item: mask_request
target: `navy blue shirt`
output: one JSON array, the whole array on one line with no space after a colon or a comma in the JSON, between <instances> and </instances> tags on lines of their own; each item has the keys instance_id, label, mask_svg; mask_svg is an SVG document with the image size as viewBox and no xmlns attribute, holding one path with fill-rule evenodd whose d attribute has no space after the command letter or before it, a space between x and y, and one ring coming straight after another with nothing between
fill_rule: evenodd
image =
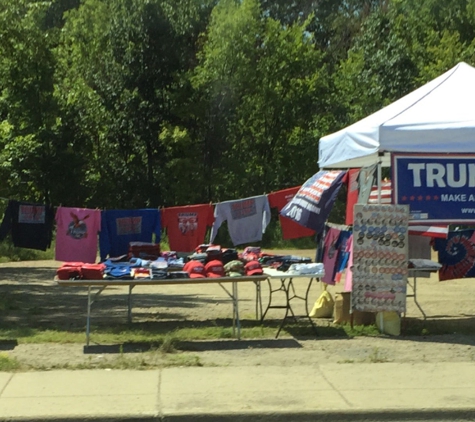
<instances>
[{"instance_id":1,"label":"navy blue shirt","mask_svg":"<svg viewBox=\"0 0 475 422\"><path fill-rule=\"evenodd\" d=\"M101 261L103 261L108 257L117 257L128 253L130 242L152 242L153 238L153 234L155 234L154 243L160 243L161 233L161 219L160 210L156 209L138 209L136 210L110 210L102 211L101 218L101 231L99 235L99 244Z\"/></svg>"}]
</instances>

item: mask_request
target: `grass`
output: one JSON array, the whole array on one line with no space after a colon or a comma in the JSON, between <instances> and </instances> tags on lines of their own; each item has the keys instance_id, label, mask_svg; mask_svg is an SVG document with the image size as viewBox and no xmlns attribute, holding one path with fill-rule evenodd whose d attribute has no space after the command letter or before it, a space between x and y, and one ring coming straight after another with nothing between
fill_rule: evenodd
<instances>
[{"instance_id":1,"label":"grass","mask_svg":"<svg viewBox=\"0 0 475 422\"><path fill-rule=\"evenodd\" d=\"M368 358L369 362L374 363L384 363L389 361L382 351L377 347L374 347L371 353Z\"/></svg>"},{"instance_id":2,"label":"grass","mask_svg":"<svg viewBox=\"0 0 475 422\"><path fill-rule=\"evenodd\" d=\"M218 325L177 328L170 331L170 327L151 324L141 326L137 324L135 328L125 325L93 327L91 334L91 350L84 354L84 358L79 361L61 362L39 363L35 361L34 357L19 361L5 353L0 353L0 371L9 372L18 371L64 369L72 370L89 369L120 369L145 370L168 367L202 366L199 356L192 353L197 351L189 342L198 341L219 341L233 338L232 327ZM72 330L60 330L13 326L8 328L0 328L0 343L35 344L85 344L85 333L83 327ZM291 337L297 340L301 338L327 338L341 339L362 336L382 336L375 325L365 326L335 325L329 321L318 321L318 337L307 320L303 320L292 324L285 325L279 338L283 339ZM241 330L242 340L253 339L273 339L280 321L266 321L266 326L254 321L245 320ZM388 358L382 350L375 346L363 360L348 359L338 362L348 364L362 362L376 363L389 362ZM418 335L424 335L429 331L418 326Z\"/></svg>"},{"instance_id":3,"label":"grass","mask_svg":"<svg viewBox=\"0 0 475 422\"><path fill-rule=\"evenodd\" d=\"M82 362L76 363L54 363L49 365L30 362L21 362L5 354L0 354L0 372L10 372L36 370L73 370L96 369L125 370L147 370L168 367L198 367L203 366L198 356L190 354L166 354L159 350L150 350L139 355L129 356L123 353L107 356L102 355L94 356L90 356Z\"/></svg>"},{"instance_id":4,"label":"grass","mask_svg":"<svg viewBox=\"0 0 475 422\"><path fill-rule=\"evenodd\" d=\"M96 328L91 331L91 339L100 344L141 343L148 343L162 345L165 351L173 350L177 342L182 341L231 339L235 337L231 327L202 327L177 329L171 332L164 329L157 331L152 326L149 330L129 328L118 327ZM0 340L16 339L19 344L52 343L59 344L85 343L85 331L56 330L24 327L13 327L11 328L0 328ZM259 326L257 327L241 328L241 339L270 338L275 337L275 328Z\"/></svg>"},{"instance_id":5,"label":"grass","mask_svg":"<svg viewBox=\"0 0 475 422\"><path fill-rule=\"evenodd\" d=\"M175 351L180 341L223 340L236 338L231 325L212 323L203 326L201 325L180 327L178 322L176 328L171 328L170 325L148 324L130 326L126 324L111 326L91 327L90 339L98 344L146 343L161 347L162 351L167 353ZM14 339L20 344L50 343L59 344L85 344L85 331L83 327L78 327L74 329L52 329L13 325L6 327L0 327L0 341L6 341ZM351 328L349 324L339 326L330 324L317 326L318 337L325 338L351 338L357 336L378 336L379 332L375 326L355 326ZM267 321L263 324L252 320L242 321L240 333L243 340L254 339L273 339L280 321ZM281 338L289 336L315 338L316 334L308 321L303 320L296 323L290 323L285 325L280 335Z\"/></svg>"},{"instance_id":6,"label":"grass","mask_svg":"<svg viewBox=\"0 0 475 422\"><path fill-rule=\"evenodd\" d=\"M383 363L390 362L390 361L387 357L384 352L381 351L378 347L374 347L371 352L366 359L357 361L353 359L346 359L339 361L338 362L338 363L343 364L351 364L361 362L379 363Z\"/></svg>"},{"instance_id":7,"label":"grass","mask_svg":"<svg viewBox=\"0 0 475 422\"><path fill-rule=\"evenodd\" d=\"M45 251L41 251L32 249L22 248L15 247L10 240L6 240L0 243L0 263L15 262L25 261L40 260L50 260L54 259L54 243L51 248Z\"/></svg>"},{"instance_id":8,"label":"grass","mask_svg":"<svg viewBox=\"0 0 475 422\"><path fill-rule=\"evenodd\" d=\"M138 323L131 326L124 324L95 327L91 327L91 338L95 342L101 344L146 343L161 345L165 351L173 351L179 341L222 340L235 338L232 327L225 323L204 325L180 327L180 322L173 324L177 328L172 328L168 325ZM13 325L7 326L0 327L0 341L15 339L21 344L48 343L64 344L85 343L85 331L83 327L79 327L72 329L52 329ZM317 321L316 332L306 319L296 322L290 322L285 325L279 337L304 337L313 338L317 335L321 338L351 338L363 336L383 336L375 325L361 325L352 327L348 324L337 325L330 322ZM470 326L461 326L460 322L455 323L425 322L430 325L429 329L419 321L408 321L401 334L405 336L420 336L435 335L453 334L456 329L459 334L474 335L474 328ZM241 339L273 339L280 321L267 321L263 324L252 320L241 321ZM0 300L0 310L2 305Z\"/></svg>"},{"instance_id":9,"label":"grass","mask_svg":"<svg viewBox=\"0 0 475 422\"><path fill-rule=\"evenodd\" d=\"M15 359L10 357L5 353L0 353L0 372L9 372L17 370L21 368L21 364Z\"/></svg>"}]
</instances>

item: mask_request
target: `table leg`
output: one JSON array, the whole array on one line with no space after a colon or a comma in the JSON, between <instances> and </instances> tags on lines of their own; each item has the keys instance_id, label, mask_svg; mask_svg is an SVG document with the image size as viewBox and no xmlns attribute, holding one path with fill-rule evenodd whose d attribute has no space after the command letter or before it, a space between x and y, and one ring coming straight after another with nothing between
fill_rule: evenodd
<instances>
[{"instance_id":1,"label":"table leg","mask_svg":"<svg viewBox=\"0 0 475 422\"><path fill-rule=\"evenodd\" d=\"M240 334L241 329L240 322L239 311L238 288L237 283L233 281L233 300L235 311L236 322L237 328L237 337L239 341L241 338L241 332Z\"/></svg>"},{"instance_id":2,"label":"table leg","mask_svg":"<svg viewBox=\"0 0 475 422\"><path fill-rule=\"evenodd\" d=\"M134 285L130 285L129 287L128 300L128 323L131 324L132 322L132 291L135 286Z\"/></svg>"},{"instance_id":3,"label":"table leg","mask_svg":"<svg viewBox=\"0 0 475 422\"><path fill-rule=\"evenodd\" d=\"M417 299L417 278L418 277L414 276L414 283L413 288L414 296L413 294L414 301L416 305L422 314L423 314L424 320L427 318L425 313L419 303Z\"/></svg>"},{"instance_id":4,"label":"table leg","mask_svg":"<svg viewBox=\"0 0 475 422\"><path fill-rule=\"evenodd\" d=\"M285 281L286 280L282 281L282 286L284 290L286 299L285 312L284 318L283 318L276 334L275 338L279 338L278 337L285 323L287 318L288 318L289 310L291 311L289 293L288 287L285 286ZM292 313L293 315L293 310Z\"/></svg>"},{"instance_id":5,"label":"table leg","mask_svg":"<svg viewBox=\"0 0 475 422\"><path fill-rule=\"evenodd\" d=\"M232 293L230 296L232 301L233 311L233 337L237 336L236 335L236 309L234 299L234 292L235 286L234 288L234 283L232 283Z\"/></svg>"},{"instance_id":6,"label":"table leg","mask_svg":"<svg viewBox=\"0 0 475 422\"><path fill-rule=\"evenodd\" d=\"M310 278L307 288L305 296L305 308L307 317L309 320L314 330L316 335L318 336L318 331L316 325L313 320L310 316L309 313L308 304L308 300L310 289L314 280L314 278Z\"/></svg>"},{"instance_id":7,"label":"table leg","mask_svg":"<svg viewBox=\"0 0 475 422\"><path fill-rule=\"evenodd\" d=\"M256 320L262 320L263 312L262 300L261 283L260 281L256 282L255 281L256 289Z\"/></svg>"},{"instance_id":8,"label":"table leg","mask_svg":"<svg viewBox=\"0 0 475 422\"><path fill-rule=\"evenodd\" d=\"M106 286L101 287L95 294L93 298L92 295L92 286L88 285L88 295L87 312L86 333L86 346L89 346L90 330L91 308L95 300L106 287Z\"/></svg>"},{"instance_id":9,"label":"table leg","mask_svg":"<svg viewBox=\"0 0 475 422\"><path fill-rule=\"evenodd\" d=\"M298 295L295 289L293 282L293 278L289 278L286 285L285 279L281 280L282 284L281 289L285 291L286 299L285 311L285 315L283 319L277 332L276 337L277 338L281 330L284 326L286 321L290 314L294 319L297 323L298 320L292 307L291 301L294 299L299 299L305 301L305 308L306 316L310 323L317 336L318 332L315 324L309 314L308 307L308 300L309 294L313 281L313 277L309 279L307 287L306 292L304 297Z\"/></svg>"},{"instance_id":10,"label":"table leg","mask_svg":"<svg viewBox=\"0 0 475 422\"><path fill-rule=\"evenodd\" d=\"M238 291L237 284L236 282L232 282L232 289L231 293L229 292L223 284L219 283L221 287L227 294L231 299L233 307L233 336L236 336L236 328L237 330L237 337L240 341L240 322L239 318L238 299Z\"/></svg>"},{"instance_id":11,"label":"table leg","mask_svg":"<svg viewBox=\"0 0 475 422\"><path fill-rule=\"evenodd\" d=\"M86 332L86 344L87 348L89 346L90 330L90 318L92 301L91 298L91 286L88 286L88 294L87 313Z\"/></svg>"},{"instance_id":12,"label":"table leg","mask_svg":"<svg viewBox=\"0 0 475 422\"><path fill-rule=\"evenodd\" d=\"M268 303L266 309L263 313L261 311L261 322L263 322L266 315L269 309L282 309L286 307L287 306L277 305L272 305L272 301L273 293L278 291L282 291L286 292L286 288L285 283L286 279L285 278L279 279L279 280L281 284L279 288L273 289L272 288L272 282L270 278L267 279L267 280L269 288L269 296Z\"/></svg>"},{"instance_id":13,"label":"table leg","mask_svg":"<svg viewBox=\"0 0 475 422\"><path fill-rule=\"evenodd\" d=\"M303 298L297 295L296 292L293 282L293 278L290 278L288 284L287 288L288 294L288 298L287 305L291 314L297 324L298 320L292 308L291 304L291 300L295 298L302 299L304 299Z\"/></svg>"}]
</instances>

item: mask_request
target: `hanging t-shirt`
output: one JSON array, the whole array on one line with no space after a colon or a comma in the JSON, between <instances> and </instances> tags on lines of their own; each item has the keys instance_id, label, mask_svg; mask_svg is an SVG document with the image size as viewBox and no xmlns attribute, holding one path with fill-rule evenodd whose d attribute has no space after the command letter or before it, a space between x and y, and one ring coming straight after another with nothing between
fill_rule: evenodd
<instances>
[{"instance_id":1,"label":"hanging t-shirt","mask_svg":"<svg viewBox=\"0 0 475 422\"><path fill-rule=\"evenodd\" d=\"M162 210L162 227L167 231L170 249L179 252L190 252L194 251L196 247L204 242L207 227L211 227L214 221L214 217L213 213L214 209L211 204L196 205L166 208Z\"/></svg>"},{"instance_id":2,"label":"hanging t-shirt","mask_svg":"<svg viewBox=\"0 0 475 422\"><path fill-rule=\"evenodd\" d=\"M58 207L56 213L56 238L55 259L59 261L74 262L95 263L97 257L98 237L101 227L101 211L97 209Z\"/></svg>"},{"instance_id":3,"label":"hanging t-shirt","mask_svg":"<svg viewBox=\"0 0 475 422\"><path fill-rule=\"evenodd\" d=\"M230 236L234 246L260 241L265 230L270 221L270 208L268 199L266 195L263 195L237 200L221 202L216 205L214 214L215 218L211 232L210 241L212 244L223 221L227 221L228 229Z\"/></svg>"},{"instance_id":4,"label":"hanging t-shirt","mask_svg":"<svg viewBox=\"0 0 475 422\"><path fill-rule=\"evenodd\" d=\"M339 253L335 267L335 282L339 282L347 266L349 258L350 252L348 245L349 240L352 234L352 232L348 230L342 230L339 237L338 244Z\"/></svg>"},{"instance_id":5,"label":"hanging t-shirt","mask_svg":"<svg viewBox=\"0 0 475 422\"><path fill-rule=\"evenodd\" d=\"M347 171L335 170L333 171L320 171L307 180L302 186L292 200L288 202L279 213L289 218L310 229L320 232L324 230L325 223L332 209L337 197Z\"/></svg>"},{"instance_id":6,"label":"hanging t-shirt","mask_svg":"<svg viewBox=\"0 0 475 422\"><path fill-rule=\"evenodd\" d=\"M322 279L323 282L334 285L335 283L334 277L335 273L335 266L337 261L338 255L338 241L341 231L341 230L334 228L330 228L327 232L325 238L324 245L323 262L325 273Z\"/></svg>"},{"instance_id":7,"label":"hanging t-shirt","mask_svg":"<svg viewBox=\"0 0 475 422\"><path fill-rule=\"evenodd\" d=\"M347 251L349 251L348 267L347 265L348 270L346 273L345 278L345 282L344 291L347 292L352 292L352 281L353 253L353 241L354 237L355 236L351 235L347 243Z\"/></svg>"},{"instance_id":8,"label":"hanging t-shirt","mask_svg":"<svg viewBox=\"0 0 475 422\"><path fill-rule=\"evenodd\" d=\"M475 230L469 229L467 230L449 231L447 239L434 239L434 248L438 253L438 262L443 265L439 270L439 281L466 278L471 278L475 277Z\"/></svg>"},{"instance_id":9,"label":"hanging t-shirt","mask_svg":"<svg viewBox=\"0 0 475 422\"><path fill-rule=\"evenodd\" d=\"M99 237L100 256L102 262L108 257L117 257L128 253L129 245L130 242L146 242L151 243L153 240L153 234L155 234L155 243L160 243L161 233L161 225L160 210L156 209L139 209L135 210L110 210L102 211L101 220L101 231Z\"/></svg>"},{"instance_id":10,"label":"hanging t-shirt","mask_svg":"<svg viewBox=\"0 0 475 422\"><path fill-rule=\"evenodd\" d=\"M279 219L281 226L283 239L292 239L316 235L315 231L305 227L284 216L279 214ZM271 208L277 208L278 212L293 198L300 188L301 187L295 187L273 192L268 194L269 204Z\"/></svg>"},{"instance_id":11,"label":"hanging t-shirt","mask_svg":"<svg viewBox=\"0 0 475 422\"><path fill-rule=\"evenodd\" d=\"M377 164L373 164L366 167L361 168L358 174L358 198L357 203L362 204L367 204L368 202L371 191L375 177L375 171L377 167Z\"/></svg>"},{"instance_id":12,"label":"hanging t-shirt","mask_svg":"<svg viewBox=\"0 0 475 422\"><path fill-rule=\"evenodd\" d=\"M15 247L26 248L45 251L51 246L54 217L54 211L53 207L48 205L10 200L8 203L0 229L0 241L4 240L10 231L13 243Z\"/></svg>"},{"instance_id":13,"label":"hanging t-shirt","mask_svg":"<svg viewBox=\"0 0 475 422\"><path fill-rule=\"evenodd\" d=\"M358 178L360 169L351 169L348 171L347 188L347 201L346 214L345 225L352 225L354 220L353 211L354 213L354 205L357 203L359 194L358 183Z\"/></svg>"}]
</instances>

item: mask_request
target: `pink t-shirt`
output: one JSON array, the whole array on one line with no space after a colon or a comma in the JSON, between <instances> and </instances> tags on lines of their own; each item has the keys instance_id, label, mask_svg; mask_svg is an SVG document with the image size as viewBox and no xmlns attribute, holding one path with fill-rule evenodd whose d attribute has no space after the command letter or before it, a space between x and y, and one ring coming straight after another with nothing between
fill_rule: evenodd
<instances>
[{"instance_id":1,"label":"pink t-shirt","mask_svg":"<svg viewBox=\"0 0 475 422\"><path fill-rule=\"evenodd\" d=\"M350 253L349 260L347 268L349 269L346 273L345 280L344 292L351 292L352 290L352 278L353 256L353 236L351 236L347 243L347 252L349 249Z\"/></svg>"},{"instance_id":2,"label":"pink t-shirt","mask_svg":"<svg viewBox=\"0 0 475 422\"><path fill-rule=\"evenodd\" d=\"M325 274L321 280L327 284L335 285L334 274L335 276L335 267L337 260L339 252L337 248L337 245L341 230L334 228L330 228L327 233L325 238L324 245L323 266L324 264Z\"/></svg>"},{"instance_id":3,"label":"pink t-shirt","mask_svg":"<svg viewBox=\"0 0 475 422\"><path fill-rule=\"evenodd\" d=\"M101 229L101 210L78 208L58 207L55 216L57 227L55 254L55 259L59 261L74 262L95 263L97 257L98 237L98 233Z\"/></svg>"}]
</instances>

